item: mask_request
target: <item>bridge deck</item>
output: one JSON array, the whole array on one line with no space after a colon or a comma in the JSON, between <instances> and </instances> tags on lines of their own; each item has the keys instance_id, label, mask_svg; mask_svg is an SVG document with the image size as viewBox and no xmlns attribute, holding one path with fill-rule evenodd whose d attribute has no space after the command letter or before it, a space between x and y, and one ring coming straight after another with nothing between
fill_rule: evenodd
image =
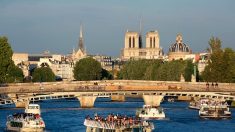
<instances>
[{"instance_id":1,"label":"bridge deck","mask_svg":"<svg viewBox=\"0 0 235 132\"><path fill-rule=\"evenodd\" d=\"M111 97L109 96L116 95L132 96L139 95L139 96L146 95L152 95L175 96L182 96L199 97L218 98L228 100L235 100L235 95L234 97L235 89L235 84L219 84L219 87L212 87L206 88L206 84L201 82L197 83L191 83L187 82L183 83L179 82L166 82L156 81L126 80L114 80L110 81L106 80L107 81L95 81L65 82L38 83L11 84L10 84L0 88L0 95L5 95L4 97L0 96L0 105L10 104L16 102L20 99L40 100L53 99L68 98L72 98L82 96Z\"/></svg>"}]
</instances>

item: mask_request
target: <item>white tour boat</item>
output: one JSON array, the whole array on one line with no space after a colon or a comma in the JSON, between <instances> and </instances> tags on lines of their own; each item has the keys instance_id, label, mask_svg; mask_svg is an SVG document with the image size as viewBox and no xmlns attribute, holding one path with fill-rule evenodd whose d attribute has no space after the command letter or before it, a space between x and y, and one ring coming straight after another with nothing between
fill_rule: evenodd
<instances>
[{"instance_id":1,"label":"white tour boat","mask_svg":"<svg viewBox=\"0 0 235 132\"><path fill-rule=\"evenodd\" d=\"M165 114L163 110L164 109L160 107L156 107L149 105L143 105L143 108L137 110L136 113L136 114L139 118L147 120L150 119L163 119L165 118Z\"/></svg>"},{"instance_id":2,"label":"white tour boat","mask_svg":"<svg viewBox=\"0 0 235 132\"><path fill-rule=\"evenodd\" d=\"M112 115L107 115L109 116L105 118L97 115L93 119L88 116L86 118L84 122L84 124L86 127L86 132L138 132L151 132L155 129L153 123L146 121L140 120L137 118L130 117L126 116L116 115L110 114Z\"/></svg>"},{"instance_id":3,"label":"white tour boat","mask_svg":"<svg viewBox=\"0 0 235 132\"><path fill-rule=\"evenodd\" d=\"M229 109L228 105L225 105L221 103L217 103L219 104L202 105L199 111L199 116L202 118L220 119L227 118L231 118L231 111Z\"/></svg>"},{"instance_id":4,"label":"white tour boat","mask_svg":"<svg viewBox=\"0 0 235 132\"><path fill-rule=\"evenodd\" d=\"M199 98L201 99L191 101L189 104L189 108L194 109L200 110L200 109L202 105L206 105L210 103L210 99L206 98Z\"/></svg>"},{"instance_id":5,"label":"white tour boat","mask_svg":"<svg viewBox=\"0 0 235 132\"><path fill-rule=\"evenodd\" d=\"M6 129L7 131L24 132L43 132L45 128L45 124L41 116L39 115L41 114L40 110L40 106L37 104L29 104L26 108L24 113L18 113L11 115L10 114L7 118Z\"/></svg>"}]
</instances>

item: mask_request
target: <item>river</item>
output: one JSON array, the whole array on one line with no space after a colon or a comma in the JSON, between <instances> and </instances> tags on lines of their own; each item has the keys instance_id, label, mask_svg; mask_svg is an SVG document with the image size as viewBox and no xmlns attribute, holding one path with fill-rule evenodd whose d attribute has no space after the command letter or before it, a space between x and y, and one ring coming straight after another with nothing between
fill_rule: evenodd
<instances>
[{"instance_id":1,"label":"river","mask_svg":"<svg viewBox=\"0 0 235 132\"><path fill-rule=\"evenodd\" d=\"M107 98L98 98L95 103L95 107L88 109L79 108L79 102L74 99L69 100L65 99L57 100L51 100L39 102L41 108L42 116L45 122L46 126L46 132L85 132L86 127L82 124L86 115L92 116L96 113L102 116L105 116L111 113L125 115L134 115L137 108L141 108L144 103L142 99L137 99L129 98L124 102L112 102ZM167 118L164 120L157 120L153 121L155 128L154 132L235 132L235 109L233 108L231 109L232 113L232 119L214 120L207 120L199 118L197 110L188 109L188 102L163 102L161 105L164 109ZM23 112L25 109L14 108L14 106L0 106L0 130L1 132L5 130L5 126L6 120L7 115L19 112Z\"/></svg>"}]
</instances>

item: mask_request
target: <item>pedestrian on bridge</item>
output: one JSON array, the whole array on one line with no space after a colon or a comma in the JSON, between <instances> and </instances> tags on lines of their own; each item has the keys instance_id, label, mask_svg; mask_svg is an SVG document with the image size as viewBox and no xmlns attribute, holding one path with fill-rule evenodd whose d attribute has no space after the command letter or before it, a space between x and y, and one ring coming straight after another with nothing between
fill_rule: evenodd
<instances>
[{"instance_id":1,"label":"pedestrian on bridge","mask_svg":"<svg viewBox=\"0 0 235 132\"><path fill-rule=\"evenodd\" d=\"M218 88L218 83L216 81L215 86L215 88Z\"/></svg>"},{"instance_id":2,"label":"pedestrian on bridge","mask_svg":"<svg viewBox=\"0 0 235 132\"><path fill-rule=\"evenodd\" d=\"M214 83L212 82L211 86L212 84L212 88L214 88Z\"/></svg>"},{"instance_id":3,"label":"pedestrian on bridge","mask_svg":"<svg viewBox=\"0 0 235 132\"><path fill-rule=\"evenodd\" d=\"M206 86L206 91L209 91L209 83L207 81Z\"/></svg>"}]
</instances>

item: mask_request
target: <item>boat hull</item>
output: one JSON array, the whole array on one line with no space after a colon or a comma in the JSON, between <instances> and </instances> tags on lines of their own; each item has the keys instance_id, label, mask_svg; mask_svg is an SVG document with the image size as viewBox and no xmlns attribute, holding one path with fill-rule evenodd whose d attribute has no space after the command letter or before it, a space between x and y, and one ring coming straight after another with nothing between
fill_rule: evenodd
<instances>
[{"instance_id":1,"label":"boat hull","mask_svg":"<svg viewBox=\"0 0 235 132\"><path fill-rule=\"evenodd\" d=\"M143 120L162 120L166 118L164 117L138 117L141 118Z\"/></svg>"},{"instance_id":2,"label":"boat hull","mask_svg":"<svg viewBox=\"0 0 235 132\"><path fill-rule=\"evenodd\" d=\"M199 110L201 109L197 106L190 106L187 108Z\"/></svg>"},{"instance_id":3,"label":"boat hull","mask_svg":"<svg viewBox=\"0 0 235 132\"><path fill-rule=\"evenodd\" d=\"M6 130L10 132L43 132L44 130L44 128L26 128L22 127L24 128L16 127L12 127L9 125L8 124Z\"/></svg>"},{"instance_id":4,"label":"boat hull","mask_svg":"<svg viewBox=\"0 0 235 132\"><path fill-rule=\"evenodd\" d=\"M120 126L121 124L118 125L117 122L106 122L93 120L85 119L84 124L87 128L86 132L100 131L104 131L108 130L106 131L125 132L131 132L135 130L137 131L141 131L141 129L145 131L146 132L152 132L153 129L154 131L154 125L151 123L144 121L145 122L140 122L136 124L135 123L131 124L127 124L122 126Z\"/></svg>"},{"instance_id":5,"label":"boat hull","mask_svg":"<svg viewBox=\"0 0 235 132\"><path fill-rule=\"evenodd\" d=\"M230 119L231 117L231 115L201 115L203 114L199 115L201 117L199 118L206 119Z\"/></svg>"},{"instance_id":6,"label":"boat hull","mask_svg":"<svg viewBox=\"0 0 235 132\"><path fill-rule=\"evenodd\" d=\"M15 132L43 132L45 128L45 125L37 126L25 126L25 122L18 122L24 124L20 126L20 125L13 126L12 127L11 122L7 122L6 125L6 131Z\"/></svg>"}]
</instances>

